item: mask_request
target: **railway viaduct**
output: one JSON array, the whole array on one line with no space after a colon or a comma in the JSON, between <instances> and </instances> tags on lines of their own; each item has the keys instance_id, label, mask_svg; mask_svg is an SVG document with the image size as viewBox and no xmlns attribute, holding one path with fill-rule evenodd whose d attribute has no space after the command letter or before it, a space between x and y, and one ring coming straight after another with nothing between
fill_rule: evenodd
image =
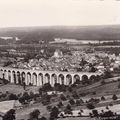
<instances>
[{"instance_id":1,"label":"railway viaduct","mask_svg":"<svg viewBox=\"0 0 120 120\"><path fill-rule=\"evenodd\" d=\"M37 86L41 86L46 83L50 83L53 87L55 83L58 83L66 85L73 84L76 80L80 80L80 82L83 78L84 77L88 77L86 78L90 79L90 77L100 76L101 74L102 73L86 72L69 72L53 71L46 71L34 70L22 69L16 68L0 67L0 78L2 78L6 79L10 81L10 83L21 84L24 80L26 84L27 85L31 84Z\"/></svg>"}]
</instances>

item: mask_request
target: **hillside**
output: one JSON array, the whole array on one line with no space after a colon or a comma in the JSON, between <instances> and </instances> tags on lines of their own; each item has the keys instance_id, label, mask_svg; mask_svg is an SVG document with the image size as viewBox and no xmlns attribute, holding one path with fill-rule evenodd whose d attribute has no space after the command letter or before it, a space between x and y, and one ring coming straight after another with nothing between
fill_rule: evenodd
<instances>
[{"instance_id":1,"label":"hillside","mask_svg":"<svg viewBox=\"0 0 120 120\"><path fill-rule=\"evenodd\" d=\"M42 27L19 27L13 28L15 27L11 28L0 28L0 36L16 36L20 38L22 38L28 35L28 37L31 33L34 34L34 33L38 35L38 36L41 35L48 35L48 34L52 35L52 37L70 38L72 38L84 40L107 40L120 39L120 25L107 25L103 26L58 26Z\"/></svg>"}]
</instances>

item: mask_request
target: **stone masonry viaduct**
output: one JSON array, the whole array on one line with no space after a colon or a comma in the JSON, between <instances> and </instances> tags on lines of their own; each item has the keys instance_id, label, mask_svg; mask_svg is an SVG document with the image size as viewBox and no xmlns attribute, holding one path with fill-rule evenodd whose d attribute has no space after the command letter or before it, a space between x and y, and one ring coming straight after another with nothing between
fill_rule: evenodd
<instances>
[{"instance_id":1,"label":"stone masonry viaduct","mask_svg":"<svg viewBox=\"0 0 120 120\"><path fill-rule=\"evenodd\" d=\"M31 83L32 85L41 86L46 83L50 83L53 87L55 83L58 83L66 85L73 84L78 78L78 80L82 80L82 77L86 76L88 79L93 76L100 76L101 74L102 73L86 72L68 72L48 71L32 70L22 69L14 68L0 67L0 78L2 78L6 79L10 81L10 83L21 84L24 80L27 86L28 85Z\"/></svg>"}]
</instances>

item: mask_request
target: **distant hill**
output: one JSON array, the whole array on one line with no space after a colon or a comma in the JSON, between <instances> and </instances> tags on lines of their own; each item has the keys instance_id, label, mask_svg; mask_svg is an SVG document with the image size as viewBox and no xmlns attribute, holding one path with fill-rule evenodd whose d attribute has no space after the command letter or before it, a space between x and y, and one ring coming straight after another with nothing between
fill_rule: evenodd
<instances>
[{"instance_id":1,"label":"distant hill","mask_svg":"<svg viewBox=\"0 0 120 120\"><path fill-rule=\"evenodd\" d=\"M34 34L38 36L47 36L52 35L52 37L68 38L72 38L82 40L117 40L115 39L120 40L120 25L107 25L103 26L59 26L43 27L19 27L13 28L0 28L0 36L9 36L16 37L14 36L24 39L22 40L27 40L22 38L27 38L30 34Z\"/></svg>"}]
</instances>

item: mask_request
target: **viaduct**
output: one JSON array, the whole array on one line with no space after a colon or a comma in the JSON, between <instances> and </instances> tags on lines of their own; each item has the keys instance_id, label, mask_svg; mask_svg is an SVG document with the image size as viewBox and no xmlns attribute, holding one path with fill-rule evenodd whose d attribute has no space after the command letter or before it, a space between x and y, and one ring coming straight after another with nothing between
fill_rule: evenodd
<instances>
[{"instance_id":1,"label":"viaduct","mask_svg":"<svg viewBox=\"0 0 120 120\"><path fill-rule=\"evenodd\" d=\"M47 71L34 70L22 69L14 68L0 67L0 78L3 78L9 80L10 83L21 84L23 83L23 80L26 84L27 85L31 84L37 86L41 86L46 83L50 83L53 87L55 83L58 83L66 85L72 84L77 80L83 81L81 80L85 77L88 77L86 78L90 79L90 77L100 76L101 74L102 73L86 72L69 72Z\"/></svg>"}]
</instances>

